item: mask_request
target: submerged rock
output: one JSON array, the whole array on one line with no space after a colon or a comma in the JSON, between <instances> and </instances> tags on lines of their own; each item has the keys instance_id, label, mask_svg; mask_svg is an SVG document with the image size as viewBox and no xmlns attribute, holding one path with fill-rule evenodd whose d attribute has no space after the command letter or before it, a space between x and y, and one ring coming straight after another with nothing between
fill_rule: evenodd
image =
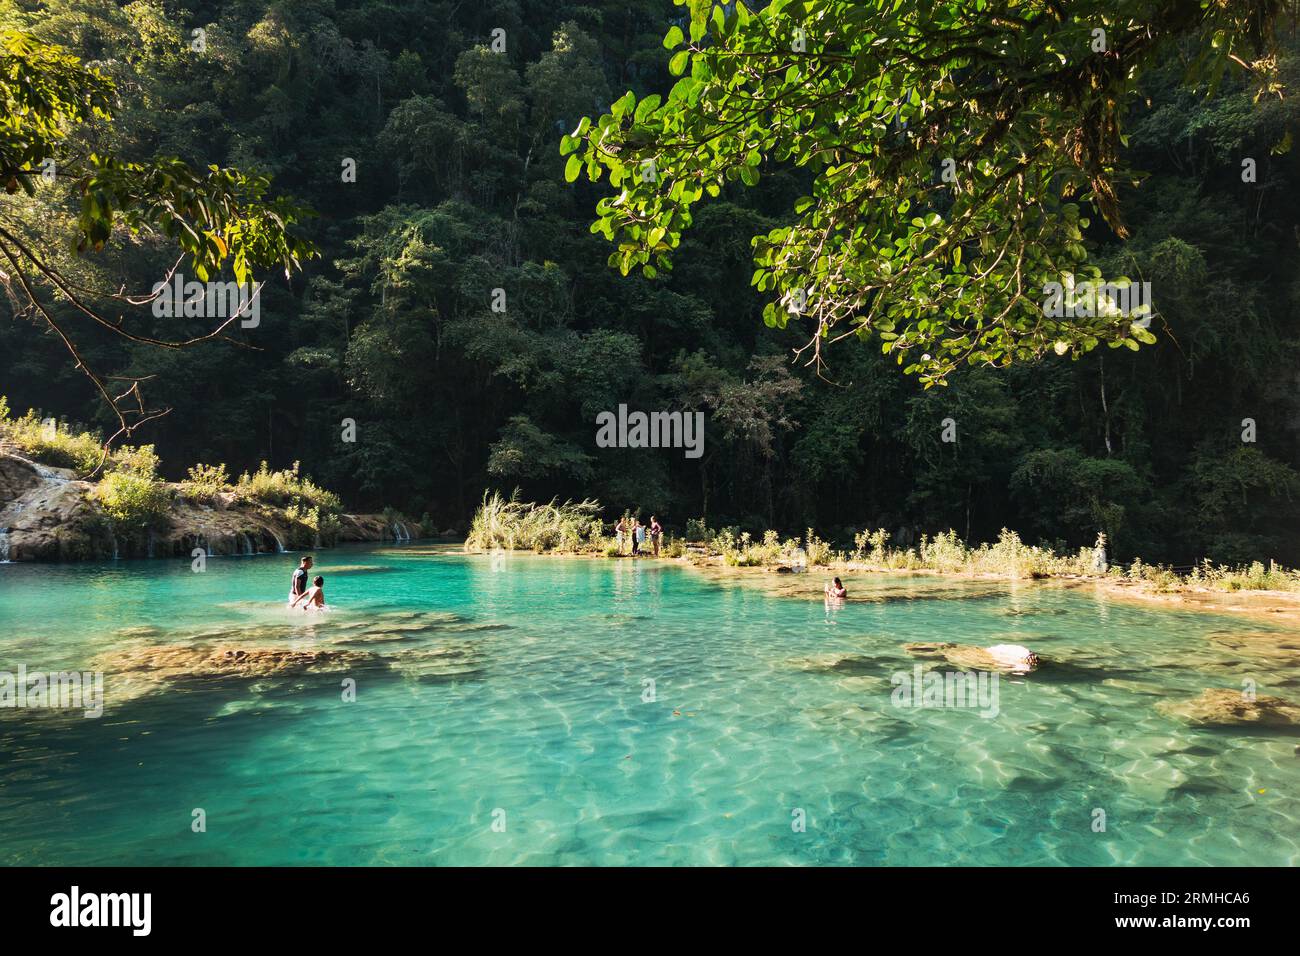
<instances>
[{"instance_id":1,"label":"submerged rock","mask_svg":"<svg viewBox=\"0 0 1300 956\"><path fill-rule=\"evenodd\" d=\"M108 709L173 687L182 682L212 680L279 680L315 674L348 672L360 666L387 666L386 662L365 652L331 649L252 648L204 645L157 645L151 644L119 648L100 655L92 660L90 669L104 672L106 705Z\"/></svg>"},{"instance_id":2,"label":"submerged rock","mask_svg":"<svg viewBox=\"0 0 1300 956\"><path fill-rule=\"evenodd\" d=\"M914 642L903 645L903 650L908 654L914 657L933 659L945 659L947 650L959 646L955 643L933 642Z\"/></svg>"},{"instance_id":3,"label":"submerged rock","mask_svg":"<svg viewBox=\"0 0 1300 956\"><path fill-rule=\"evenodd\" d=\"M292 675L310 672L332 672L343 671L372 660L371 656L362 652L331 649L267 649L219 646L146 645L119 649L99 656L94 662L94 669L110 674L146 673L162 681L185 677L228 677L257 678Z\"/></svg>"},{"instance_id":4,"label":"submerged rock","mask_svg":"<svg viewBox=\"0 0 1300 956\"><path fill-rule=\"evenodd\" d=\"M150 625L138 625L117 629L114 633L115 637L127 639L132 638L153 638L162 636L164 633L163 629Z\"/></svg>"},{"instance_id":5,"label":"submerged rock","mask_svg":"<svg viewBox=\"0 0 1300 956\"><path fill-rule=\"evenodd\" d=\"M1101 681L1102 685L1119 689L1131 693L1162 697L1166 694L1166 690L1163 686L1153 683L1120 678L1108 677Z\"/></svg>"},{"instance_id":6,"label":"submerged rock","mask_svg":"<svg viewBox=\"0 0 1300 956\"><path fill-rule=\"evenodd\" d=\"M501 623L467 621L438 626L437 630L458 633L492 631L513 629L513 625Z\"/></svg>"},{"instance_id":7,"label":"submerged rock","mask_svg":"<svg viewBox=\"0 0 1300 956\"><path fill-rule=\"evenodd\" d=\"M392 660L393 671L415 681L435 683L450 682L474 677L482 671L483 660L473 647L452 645L443 647L422 649L404 653Z\"/></svg>"},{"instance_id":8,"label":"submerged rock","mask_svg":"<svg viewBox=\"0 0 1300 956\"><path fill-rule=\"evenodd\" d=\"M1163 701L1156 706L1164 714L1181 719L1194 726L1210 727L1217 726L1253 726L1290 727L1300 726L1300 707L1281 698L1265 696L1249 699L1239 690L1220 688L1206 689L1199 697L1179 702Z\"/></svg>"},{"instance_id":9,"label":"submerged rock","mask_svg":"<svg viewBox=\"0 0 1300 956\"><path fill-rule=\"evenodd\" d=\"M316 565L315 571L323 575L333 574L337 575L341 574L386 573L404 570L396 567L384 565L343 565L333 566L326 564Z\"/></svg>"},{"instance_id":10,"label":"submerged rock","mask_svg":"<svg viewBox=\"0 0 1300 956\"><path fill-rule=\"evenodd\" d=\"M365 631L366 634L413 632L417 633L436 629L442 626L439 622L429 622L417 620L391 621L380 623Z\"/></svg>"},{"instance_id":11,"label":"submerged rock","mask_svg":"<svg viewBox=\"0 0 1300 956\"><path fill-rule=\"evenodd\" d=\"M1230 650L1238 656L1256 661L1294 665L1300 663L1300 636L1294 632L1268 631L1223 631L1209 634L1208 639L1219 648Z\"/></svg>"},{"instance_id":12,"label":"submerged rock","mask_svg":"<svg viewBox=\"0 0 1300 956\"><path fill-rule=\"evenodd\" d=\"M886 666L886 662L875 658L860 655L832 653L793 659L790 663L800 669L811 672L853 676L878 674Z\"/></svg>"}]
</instances>

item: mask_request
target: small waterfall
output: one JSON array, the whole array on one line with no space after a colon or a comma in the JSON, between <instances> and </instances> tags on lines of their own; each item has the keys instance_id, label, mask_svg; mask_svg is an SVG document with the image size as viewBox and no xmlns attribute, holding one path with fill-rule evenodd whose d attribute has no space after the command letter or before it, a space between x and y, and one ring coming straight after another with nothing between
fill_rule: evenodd
<instances>
[{"instance_id":1,"label":"small waterfall","mask_svg":"<svg viewBox=\"0 0 1300 956\"><path fill-rule=\"evenodd\" d=\"M119 548L117 539L115 534L110 529L110 535L112 543L112 560L116 561L120 560Z\"/></svg>"},{"instance_id":2,"label":"small waterfall","mask_svg":"<svg viewBox=\"0 0 1300 956\"><path fill-rule=\"evenodd\" d=\"M285 549L281 540L274 530L267 528L268 532L276 543L276 552L280 554L285 553Z\"/></svg>"},{"instance_id":3,"label":"small waterfall","mask_svg":"<svg viewBox=\"0 0 1300 956\"><path fill-rule=\"evenodd\" d=\"M146 557L152 559L155 555L154 551L155 539L154 533L151 528L148 533L147 542L147 546Z\"/></svg>"},{"instance_id":4,"label":"small waterfall","mask_svg":"<svg viewBox=\"0 0 1300 956\"><path fill-rule=\"evenodd\" d=\"M10 557L9 528L2 528L0 531L0 563L9 563Z\"/></svg>"},{"instance_id":5,"label":"small waterfall","mask_svg":"<svg viewBox=\"0 0 1300 956\"><path fill-rule=\"evenodd\" d=\"M396 543L410 542L411 538L409 531L402 522L394 522L392 528Z\"/></svg>"}]
</instances>

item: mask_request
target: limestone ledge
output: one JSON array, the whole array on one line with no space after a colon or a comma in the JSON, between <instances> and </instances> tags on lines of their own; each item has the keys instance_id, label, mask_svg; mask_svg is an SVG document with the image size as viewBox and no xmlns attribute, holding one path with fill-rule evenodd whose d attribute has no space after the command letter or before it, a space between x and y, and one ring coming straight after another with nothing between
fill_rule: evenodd
<instances>
[{"instance_id":1,"label":"limestone ledge","mask_svg":"<svg viewBox=\"0 0 1300 956\"><path fill-rule=\"evenodd\" d=\"M189 557L195 547L203 547L211 556L265 553L323 546L315 529L279 508L222 494L210 502L195 502L181 496L175 484L168 511L154 528L131 534L117 532L91 496L94 483L77 479L72 471L39 464L15 454L0 452L0 560L41 562L143 557ZM333 542L379 542L412 537L414 529L393 525L380 514L340 515L341 527Z\"/></svg>"}]
</instances>

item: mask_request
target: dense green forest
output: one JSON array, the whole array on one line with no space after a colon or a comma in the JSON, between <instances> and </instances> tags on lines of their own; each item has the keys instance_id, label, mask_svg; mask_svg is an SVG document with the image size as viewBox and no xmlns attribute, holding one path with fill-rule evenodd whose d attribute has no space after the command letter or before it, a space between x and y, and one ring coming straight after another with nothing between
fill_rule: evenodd
<instances>
[{"instance_id":1,"label":"dense green forest","mask_svg":"<svg viewBox=\"0 0 1300 956\"><path fill-rule=\"evenodd\" d=\"M1078 547L1107 531L1114 555L1166 562L1276 560L1300 564L1300 326L1300 209L1294 98L1261 96L1239 76L1225 75L1212 97L1183 85L1178 61L1151 73L1125 125L1127 178L1118 195L1131 236L1121 242L1099 217L1084 233L1098 263L1152 286L1155 344L1052 357L1007 368L962 367L930 389L869 340L836 344L819 370L793 358L809 330L765 325L750 238L779 226L808 187L806 171L773 165L753 187L737 182L698 207L669 271L623 276L609 266L610 244L589 229L606 184L566 180L560 137L630 89L640 96L671 87L664 33L688 15L668 0L481 0L301 0L0 2L0 23L64 45L116 81L122 101L95 140L125 156L168 155L269 173L275 191L316 211L303 230L322 252L299 273L270 280L262 293L260 325L237 336L255 349L220 340L177 351L132 344L93 326L80 329L82 353L98 368L143 380L149 404L173 409L131 438L155 444L170 478L197 462L226 462L232 471L295 462L357 510L390 506L463 528L485 488L519 489L530 499L597 497L608 509L656 512L670 527L704 515L710 526L778 527L852 538L850 529L886 527L905 545L911 535L950 528L974 542L1014 527L1029 541ZM0 323L0 389L10 403L114 432L111 413L42 322L7 314ZM147 290L174 261L159 244L135 240L87 257L53 245L66 210L37 197L17 200L25 230L86 285ZM596 416L618 408L705 411L705 453L596 447ZM1281 28L1278 73L1289 90L1300 88L1300 48L1291 19ZM135 327L176 334L186 321L132 312ZM356 442L341 441L344 419L356 421ZM1255 181L1243 181L1243 159L1254 159Z\"/></svg>"}]
</instances>

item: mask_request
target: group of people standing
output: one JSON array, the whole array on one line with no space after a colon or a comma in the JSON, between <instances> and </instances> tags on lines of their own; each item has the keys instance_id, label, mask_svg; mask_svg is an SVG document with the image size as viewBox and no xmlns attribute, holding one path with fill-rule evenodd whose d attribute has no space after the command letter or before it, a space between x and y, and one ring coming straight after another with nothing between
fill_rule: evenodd
<instances>
[{"instance_id":1,"label":"group of people standing","mask_svg":"<svg viewBox=\"0 0 1300 956\"><path fill-rule=\"evenodd\" d=\"M663 528L653 514L648 525L641 524L638 518L625 516L621 517L615 527L618 553L623 555L625 542L631 542L631 556L638 556L644 547L648 538L653 550L653 557L659 557Z\"/></svg>"}]
</instances>

